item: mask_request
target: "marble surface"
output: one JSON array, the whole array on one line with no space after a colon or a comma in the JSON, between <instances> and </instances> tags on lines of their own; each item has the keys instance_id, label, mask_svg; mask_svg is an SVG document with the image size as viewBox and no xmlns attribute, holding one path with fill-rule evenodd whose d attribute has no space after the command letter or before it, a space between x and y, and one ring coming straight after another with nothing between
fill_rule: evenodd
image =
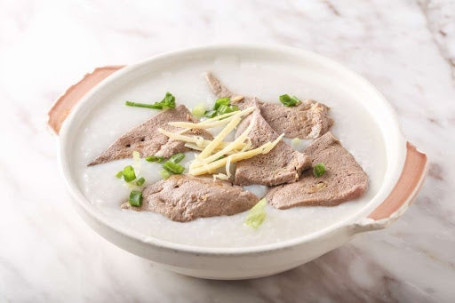
<instances>
[{"instance_id":1,"label":"marble surface","mask_svg":"<svg viewBox=\"0 0 455 303\"><path fill-rule=\"evenodd\" d=\"M2 194L0 216L0 302L305 302L455 302L455 205L453 197L455 186L455 5L453 1L420 0L332 1L182 1L137 1L126 4L122 1L62 1L0 0L0 143L0 190ZM160 270L149 262L117 248L92 231L73 210L56 162L56 139L46 128L47 111L58 96L70 85L97 66L113 64L128 64L159 53L186 47L219 42L254 42L287 45L314 51L341 62L366 77L384 93L398 113L406 137L428 154L430 161L429 175L416 202L402 218L388 229L360 235L348 244L294 270L268 278L234 282L208 281L186 277Z\"/></svg>"}]
</instances>

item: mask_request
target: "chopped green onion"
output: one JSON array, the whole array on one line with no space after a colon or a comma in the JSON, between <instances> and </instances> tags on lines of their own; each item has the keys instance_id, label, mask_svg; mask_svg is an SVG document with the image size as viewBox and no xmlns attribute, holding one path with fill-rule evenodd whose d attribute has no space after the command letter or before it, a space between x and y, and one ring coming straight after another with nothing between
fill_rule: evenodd
<instances>
[{"instance_id":1,"label":"chopped green onion","mask_svg":"<svg viewBox=\"0 0 455 303\"><path fill-rule=\"evenodd\" d=\"M217 115L217 111L215 110L209 110L211 111L206 111L204 115L204 116L208 118L212 118L216 116Z\"/></svg>"},{"instance_id":2,"label":"chopped green onion","mask_svg":"<svg viewBox=\"0 0 455 303\"><path fill-rule=\"evenodd\" d=\"M218 115L223 114L228 112L229 108L229 106L227 105L220 105L217 109L217 113Z\"/></svg>"},{"instance_id":3,"label":"chopped green onion","mask_svg":"<svg viewBox=\"0 0 455 303\"><path fill-rule=\"evenodd\" d=\"M160 171L160 173L161 177L165 180L170 177L171 173L164 169Z\"/></svg>"},{"instance_id":4,"label":"chopped green onion","mask_svg":"<svg viewBox=\"0 0 455 303\"><path fill-rule=\"evenodd\" d=\"M133 159L133 163L132 165L135 171L135 173L139 174L141 169L141 154L137 151L133 151L132 153Z\"/></svg>"},{"instance_id":5,"label":"chopped green onion","mask_svg":"<svg viewBox=\"0 0 455 303\"><path fill-rule=\"evenodd\" d=\"M313 173L315 177L320 177L325 174L326 170L324 163L321 162L316 164L313 169Z\"/></svg>"},{"instance_id":6,"label":"chopped green onion","mask_svg":"<svg viewBox=\"0 0 455 303\"><path fill-rule=\"evenodd\" d=\"M119 171L115 176L120 179L123 175L123 172L121 171Z\"/></svg>"},{"instance_id":7,"label":"chopped green onion","mask_svg":"<svg viewBox=\"0 0 455 303\"><path fill-rule=\"evenodd\" d=\"M234 105L221 105L217 110L217 114L219 115L233 112L238 110L238 106Z\"/></svg>"},{"instance_id":8,"label":"chopped green onion","mask_svg":"<svg viewBox=\"0 0 455 303\"><path fill-rule=\"evenodd\" d=\"M156 162L160 163L164 161L165 159L164 157L156 156L155 156L151 155L153 156L149 156L145 158L146 161L151 162Z\"/></svg>"},{"instance_id":9,"label":"chopped green onion","mask_svg":"<svg viewBox=\"0 0 455 303\"><path fill-rule=\"evenodd\" d=\"M295 139L294 137L291 141L291 145L295 147L298 147L300 144L301 146L302 140L296 137Z\"/></svg>"},{"instance_id":10,"label":"chopped green onion","mask_svg":"<svg viewBox=\"0 0 455 303\"><path fill-rule=\"evenodd\" d=\"M263 198L255 205L251 208L245 220L245 224L255 229L257 229L264 221L266 217L266 208L267 202L265 198Z\"/></svg>"},{"instance_id":11,"label":"chopped green onion","mask_svg":"<svg viewBox=\"0 0 455 303\"><path fill-rule=\"evenodd\" d=\"M145 178L143 177L139 178L136 182L137 187L138 186L142 186L145 182Z\"/></svg>"},{"instance_id":12,"label":"chopped green onion","mask_svg":"<svg viewBox=\"0 0 455 303\"><path fill-rule=\"evenodd\" d=\"M134 160L136 160L136 161L141 159L141 156L139 152L137 151L133 151L132 154Z\"/></svg>"},{"instance_id":13,"label":"chopped green onion","mask_svg":"<svg viewBox=\"0 0 455 303\"><path fill-rule=\"evenodd\" d=\"M215 104L213 109L208 111L205 111L204 116L208 118L212 118L218 115L220 115L233 112L239 110L238 106L234 105L231 105L230 102L231 102L230 97L226 97L224 98L220 98L215 101Z\"/></svg>"},{"instance_id":14,"label":"chopped green onion","mask_svg":"<svg viewBox=\"0 0 455 303\"><path fill-rule=\"evenodd\" d=\"M171 93L167 92L164 98L160 102L156 102L153 104L147 104L134 102L130 101L126 101L125 104L128 106L145 108L156 109L164 110L165 109L171 109L176 107L175 98Z\"/></svg>"},{"instance_id":15,"label":"chopped green onion","mask_svg":"<svg viewBox=\"0 0 455 303\"><path fill-rule=\"evenodd\" d=\"M162 165L163 169L160 173L163 179L167 179L172 174L182 174L186 168L178 163L182 161L185 157L185 153L178 153L171 156L168 161L164 162ZM146 158L147 161L156 162L161 162L165 159L162 157L151 156Z\"/></svg>"},{"instance_id":16,"label":"chopped green onion","mask_svg":"<svg viewBox=\"0 0 455 303\"><path fill-rule=\"evenodd\" d=\"M215 101L214 110L218 110L220 107L221 106L226 106L230 105L230 97L226 97L224 98L220 98Z\"/></svg>"},{"instance_id":17,"label":"chopped green onion","mask_svg":"<svg viewBox=\"0 0 455 303\"><path fill-rule=\"evenodd\" d=\"M287 94L284 94L279 97L280 102L284 105L288 107L290 107L295 106L300 104L301 102L297 97L293 96L292 97Z\"/></svg>"},{"instance_id":18,"label":"chopped green onion","mask_svg":"<svg viewBox=\"0 0 455 303\"><path fill-rule=\"evenodd\" d=\"M204 116L206 112L206 105L202 103L193 108L192 113L194 116L200 118Z\"/></svg>"},{"instance_id":19,"label":"chopped green onion","mask_svg":"<svg viewBox=\"0 0 455 303\"><path fill-rule=\"evenodd\" d=\"M168 161L163 164L163 168L167 171L173 174L182 174L185 168L182 166L173 162L169 161Z\"/></svg>"},{"instance_id":20,"label":"chopped green onion","mask_svg":"<svg viewBox=\"0 0 455 303\"><path fill-rule=\"evenodd\" d=\"M125 105L133 107L139 107L144 108L157 109L154 105L150 104L139 103L131 101L127 101L126 100Z\"/></svg>"},{"instance_id":21,"label":"chopped green onion","mask_svg":"<svg viewBox=\"0 0 455 303\"><path fill-rule=\"evenodd\" d=\"M162 107L162 109L166 109L175 108L176 106L175 102L175 98L171 93L167 92L163 100L160 102L159 103Z\"/></svg>"},{"instance_id":22,"label":"chopped green onion","mask_svg":"<svg viewBox=\"0 0 455 303\"><path fill-rule=\"evenodd\" d=\"M180 162L185 158L185 154L181 153L177 153L170 157L168 161L175 163L179 163Z\"/></svg>"},{"instance_id":23,"label":"chopped green onion","mask_svg":"<svg viewBox=\"0 0 455 303\"><path fill-rule=\"evenodd\" d=\"M129 203L131 206L140 207L142 203L142 192L133 190L134 191L131 191L129 198Z\"/></svg>"},{"instance_id":24,"label":"chopped green onion","mask_svg":"<svg viewBox=\"0 0 455 303\"><path fill-rule=\"evenodd\" d=\"M130 182L136 179L136 177L134 169L130 164L129 166L127 166L123 169L122 173L125 181L129 183Z\"/></svg>"}]
</instances>

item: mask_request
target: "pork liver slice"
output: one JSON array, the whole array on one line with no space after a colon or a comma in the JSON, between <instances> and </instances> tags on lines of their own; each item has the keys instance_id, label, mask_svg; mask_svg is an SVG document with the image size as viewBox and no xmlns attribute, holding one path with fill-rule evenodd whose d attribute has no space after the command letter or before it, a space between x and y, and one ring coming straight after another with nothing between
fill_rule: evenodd
<instances>
[{"instance_id":1,"label":"pork liver slice","mask_svg":"<svg viewBox=\"0 0 455 303\"><path fill-rule=\"evenodd\" d=\"M313 165L320 162L324 163L326 168L325 174L318 178L313 176L312 170L303 173L299 181L295 183L277 186L270 189L266 196L268 203L279 209L285 209L298 206L308 206L313 205L330 206L334 206L346 201L358 198L364 194L368 187L368 177L354 158L329 131L324 135L313 142L304 152L310 156Z\"/></svg>"},{"instance_id":2,"label":"pork liver slice","mask_svg":"<svg viewBox=\"0 0 455 303\"><path fill-rule=\"evenodd\" d=\"M279 134L284 133L286 137L290 138L313 139L317 138L327 132L334 123L333 119L329 117L329 107L321 103L311 100L306 100L297 106L293 107L287 107L278 103L272 103L260 101L252 97L245 97L242 101L235 103L242 110L255 104L261 108L261 113L269 125ZM206 79L212 91L218 98L229 97L233 97L237 95L230 91L217 77L210 73L206 73Z\"/></svg>"},{"instance_id":3,"label":"pork liver slice","mask_svg":"<svg viewBox=\"0 0 455 303\"><path fill-rule=\"evenodd\" d=\"M198 122L184 105L179 105L174 109L169 109L159 113L140 125L130 130L119 138L100 155L88 165L90 166L125 158L132 158L132 151L138 151L142 157L153 155L165 157L169 157L176 153L188 151L189 149L185 147L185 143L180 141L170 139L166 136L158 131L159 128L165 129L169 131L176 131L182 129L170 126L167 123L175 121ZM212 139L212 135L206 131L197 129L198 130L191 130L185 133L187 136L194 135L201 136L207 139Z\"/></svg>"},{"instance_id":4,"label":"pork liver slice","mask_svg":"<svg viewBox=\"0 0 455 303\"><path fill-rule=\"evenodd\" d=\"M162 214L174 221L184 222L191 221L198 218L226 215L233 215L251 209L259 200L257 196L250 192L244 190L239 186L234 186L227 182L204 177L195 177L187 175L174 175L165 180L163 180L146 187L143 192L143 202L141 207L133 207L126 203L121 206L124 208L146 211L151 211Z\"/></svg>"},{"instance_id":5,"label":"pork liver slice","mask_svg":"<svg viewBox=\"0 0 455 303\"><path fill-rule=\"evenodd\" d=\"M268 103L264 102L260 105L262 114L264 118L277 133L284 133L286 137L293 138L297 137L303 139L315 139L326 133L334 123L332 118L330 118L328 114L329 108L325 105L312 100L306 100L297 106L293 107L287 107L281 104L275 103Z\"/></svg>"},{"instance_id":6,"label":"pork liver slice","mask_svg":"<svg viewBox=\"0 0 455 303\"><path fill-rule=\"evenodd\" d=\"M246 185L257 184L271 186L298 181L303 170L311 166L310 158L304 154L297 151L281 140L269 153L258 155L252 158L245 160L236 163L235 179L234 183L238 185ZM264 119L261 114L258 108L253 114L243 121L238 130L236 136L240 135L248 125L253 124L252 128L248 136L251 140L252 148L256 148L266 143L274 140L279 136Z\"/></svg>"}]
</instances>

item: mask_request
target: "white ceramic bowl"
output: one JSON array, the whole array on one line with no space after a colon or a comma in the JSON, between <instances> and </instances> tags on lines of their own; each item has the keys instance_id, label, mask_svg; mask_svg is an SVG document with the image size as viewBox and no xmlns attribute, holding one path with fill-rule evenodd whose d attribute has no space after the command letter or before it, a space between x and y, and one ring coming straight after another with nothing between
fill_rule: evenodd
<instances>
[{"instance_id":1,"label":"white ceramic bowl","mask_svg":"<svg viewBox=\"0 0 455 303\"><path fill-rule=\"evenodd\" d=\"M134 65L99 68L72 87L59 99L50 112L49 124L58 134L61 126L59 157L62 171L75 205L84 220L101 235L118 246L176 272L197 277L216 279L243 279L270 275L296 267L346 243L355 233L383 228L401 216L415 197L423 181L427 166L426 156L418 151L403 138L395 113L383 96L368 82L356 74L337 63L313 53L291 48L250 45L221 45L184 50L160 55ZM375 197L353 216L348 217L343 221L308 235L274 244L257 246L248 248L204 248L178 244L149 237L145 238L138 232L126 230L110 221L85 198L75 181L75 176L70 164L74 136L80 129L79 120L94 107L97 101L108 95L116 86L143 75L143 70L158 70L167 64L184 62L191 64L194 58L214 58L223 55L230 55L239 57L260 56L266 60L294 60L296 68L313 69L339 79L346 88L361 94L373 118L380 122L380 127L383 137L388 139L385 148L387 160L384 182Z\"/></svg>"}]
</instances>

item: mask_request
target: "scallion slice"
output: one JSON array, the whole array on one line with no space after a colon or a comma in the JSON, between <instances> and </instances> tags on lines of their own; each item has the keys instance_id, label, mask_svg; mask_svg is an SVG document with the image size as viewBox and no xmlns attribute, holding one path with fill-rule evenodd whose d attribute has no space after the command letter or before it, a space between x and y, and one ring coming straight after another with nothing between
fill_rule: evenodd
<instances>
[{"instance_id":1,"label":"scallion slice","mask_svg":"<svg viewBox=\"0 0 455 303\"><path fill-rule=\"evenodd\" d=\"M160 163L164 161L165 159L164 157L156 156L152 156L154 155L145 157L145 160L149 162L156 162Z\"/></svg>"},{"instance_id":2,"label":"scallion slice","mask_svg":"<svg viewBox=\"0 0 455 303\"><path fill-rule=\"evenodd\" d=\"M293 96L292 97L287 94L286 94L279 96L279 99L282 104L288 107L292 107L300 104L301 102L297 97Z\"/></svg>"},{"instance_id":3,"label":"scallion slice","mask_svg":"<svg viewBox=\"0 0 455 303\"><path fill-rule=\"evenodd\" d=\"M297 138L293 138L291 141L291 145L294 147L297 147L301 145L302 144L302 140L296 137Z\"/></svg>"},{"instance_id":4,"label":"scallion slice","mask_svg":"<svg viewBox=\"0 0 455 303\"><path fill-rule=\"evenodd\" d=\"M238 106L234 105L221 105L218 109L217 111L218 115L229 113L233 112L238 110Z\"/></svg>"},{"instance_id":5,"label":"scallion slice","mask_svg":"<svg viewBox=\"0 0 455 303\"><path fill-rule=\"evenodd\" d=\"M320 177L324 175L326 171L326 169L324 163L320 162L322 163L317 163L313 168L313 173L315 177Z\"/></svg>"},{"instance_id":6,"label":"scallion slice","mask_svg":"<svg viewBox=\"0 0 455 303\"><path fill-rule=\"evenodd\" d=\"M134 169L130 164L129 166L127 166L123 169L122 173L125 181L129 183L130 182L136 179L136 177Z\"/></svg>"},{"instance_id":7,"label":"scallion slice","mask_svg":"<svg viewBox=\"0 0 455 303\"><path fill-rule=\"evenodd\" d=\"M182 161L185 157L185 154L181 153L177 153L170 157L168 161L170 161L174 163L178 163Z\"/></svg>"},{"instance_id":8,"label":"scallion slice","mask_svg":"<svg viewBox=\"0 0 455 303\"><path fill-rule=\"evenodd\" d=\"M209 110L211 111L206 111L204 115L204 116L208 118L212 118L216 116L217 115L217 111L215 110Z\"/></svg>"},{"instance_id":9,"label":"scallion slice","mask_svg":"<svg viewBox=\"0 0 455 303\"><path fill-rule=\"evenodd\" d=\"M230 97L226 97L224 98L220 98L216 100L213 109L205 112L204 116L210 118L212 118L218 115L220 115L233 112L239 110L238 106L235 105L231 105L231 101Z\"/></svg>"},{"instance_id":10,"label":"scallion slice","mask_svg":"<svg viewBox=\"0 0 455 303\"><path fill-rule=\"evenodd\" d=\"M215 101L214 109L217 110L222 106L225 105L223 106L228 106L230 103L230 98L228 97L224 97L226 98L220 98Z\"/></svg>"},{"instance_id":11,"label":"scallion slice","mask_svg":"<svg viewBox=\"0 0 455 303\"><path fill-rule=\"evenodd\" d=\"M201 103L193 108L192 113L194 116L199 118L203 117L206 111L206 107L205 104Z\"/></svg>"},{"instance_id":12,"label":"scallion slice","mask_svg":"<svg viewBox=\"0 0 455 303\"><path fill-rule=\"evenodd\" d=\"M267 202L265 198L263 198L255 205L251 208L245 220L245 224L255 229L257 229L264 221L266 217L266 208Z\"/></svg>"},{"instance_id":13,"label":"scallion slice","mask_svg":"<svg viewBox=\"0 0 455 303\"><path fill-rule=\"evenodd\" d=\"M140 177L136 182L137 187L138 186L142 186L145 182L145 178L144 177Z\"/></svg>"},{"instance_id":14,"label":"scallion slice","mask_svg":"<svg viewBox=\"0 0 455 303\"><path fill-rule=\"evenodd\" d=\"M161 177L165 180L170 177L171 173L164 169L160 171L160 173Z\"/></svg>"},{"instance_id":15,"label":"scallion slice","mask_svg":"<svg viewBox=\"0 0 455 303\"><path fill-rule=\"evenodd\" d=\"M182 174L185 168L182 166L173 162L169 161L168 161L163 164L163 168L167 171L173 174Z\"/></svg>"},{"instance_id":16,"label":"scallion slice","mask_svg":"<svg viewBox=\"0 0 455 303\"><path fill-rule=\"evenodd\" d=\"M129 199L128 201L131 206L140 207L142 203L142 192L133 190L130 194Z\"/></svg>"},{"instance_id":17,"label":"scallion slice","mask_svg":"<svg viewBox=\"0 0 455 303\"><path fill-rule=\"evenodd\" d=\"M175 98L171 93L167 92L164 98L160 102L156 102L153 104L147 104L128 101L125 102L125 105L129 106L136 107L146 108L163 110L168 109L172 109L176 107Z\"/></svg>"},{"instance_id":18,"label":"scallion slice","mask_svg":"<svg viewBox=\"0 0 455 303\"><path fill-rule=\"evenodd\" d=\"M133 107L148 108L153 109L157 109L155 105L151 104L147 104L141 103L131 101L127 101L126 100L125 105Z\"/></svg>"}]
</instances>

